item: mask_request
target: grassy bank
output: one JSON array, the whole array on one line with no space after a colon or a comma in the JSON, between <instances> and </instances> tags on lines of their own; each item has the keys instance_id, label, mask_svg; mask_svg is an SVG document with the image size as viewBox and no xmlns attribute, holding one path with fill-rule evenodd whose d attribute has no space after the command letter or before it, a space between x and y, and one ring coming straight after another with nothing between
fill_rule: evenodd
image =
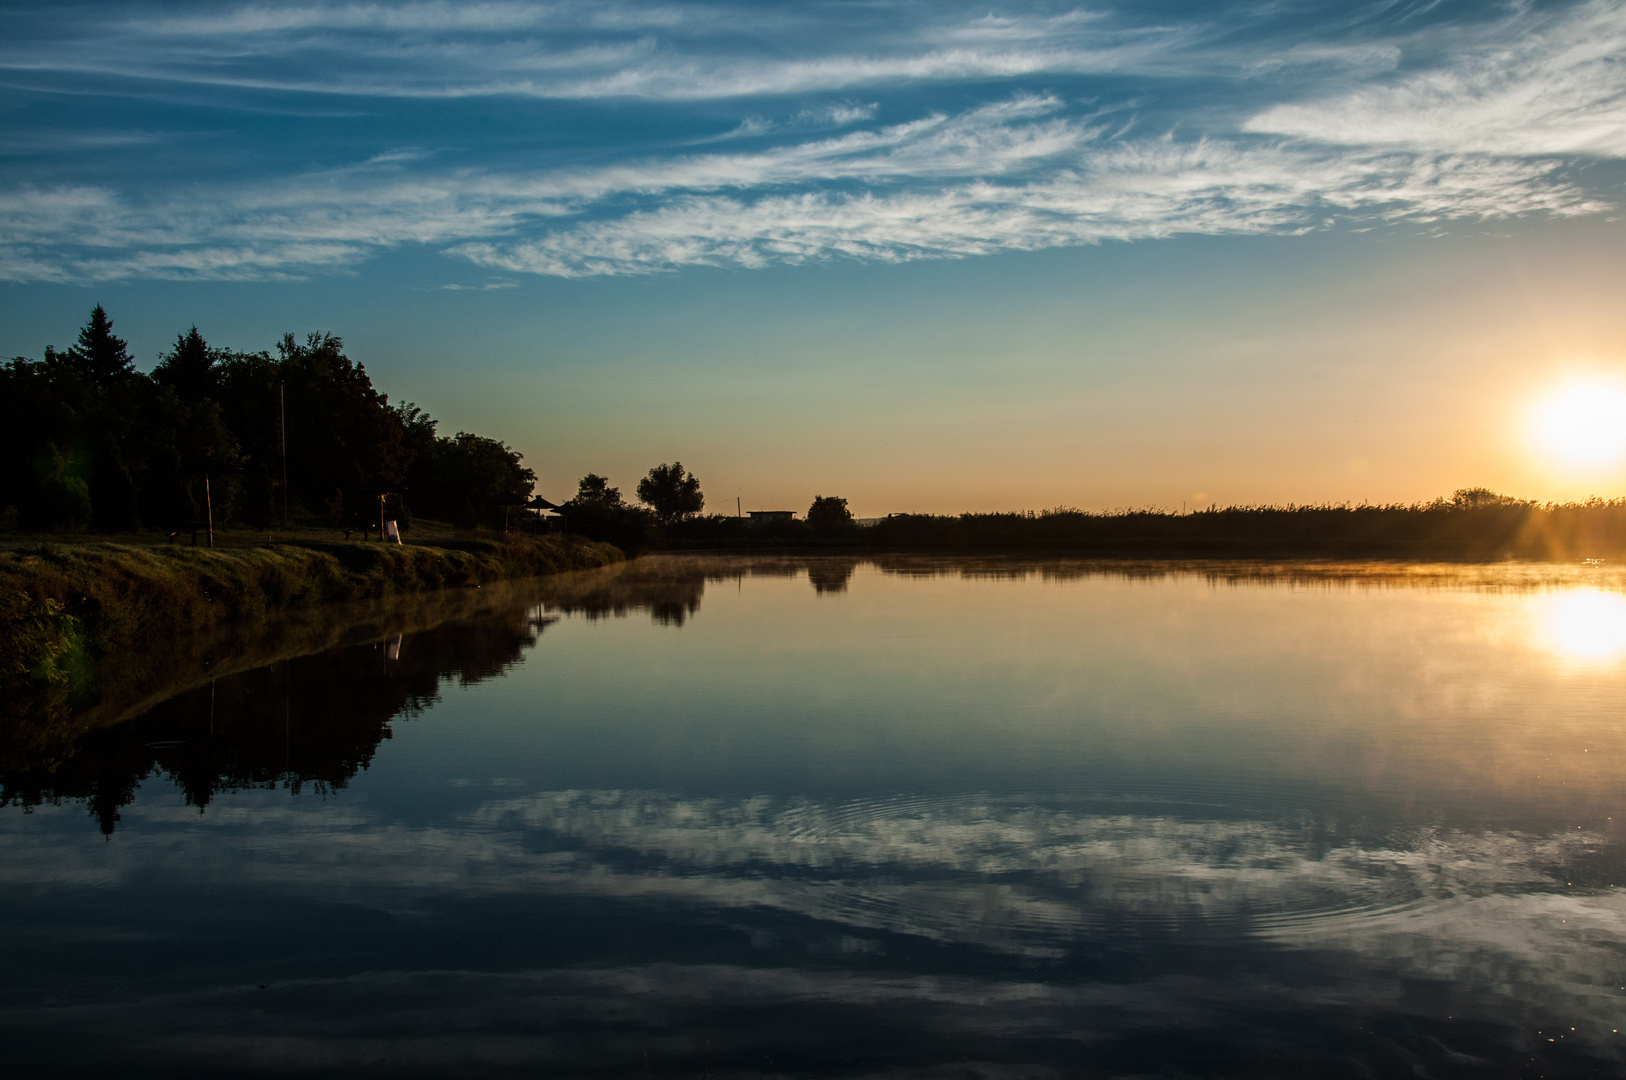
<instances>
[{"instance_id":1,"label":"grassy bank","mask_svg":"<svg viewBox=\"0 0 1626 1080\"><path fill-rule=\"evenodd\" d=\"M326 604L493 582L606 565L623 558L614 547L572 537L460 536L449 533L402 545L308 537L225 536L218 548L97 541L16 541L0 550L0 696L81 694L96 680L96 668L116 662L119 655L186 634L263 619L269 614Z\"/></svg>"}]
</instances>

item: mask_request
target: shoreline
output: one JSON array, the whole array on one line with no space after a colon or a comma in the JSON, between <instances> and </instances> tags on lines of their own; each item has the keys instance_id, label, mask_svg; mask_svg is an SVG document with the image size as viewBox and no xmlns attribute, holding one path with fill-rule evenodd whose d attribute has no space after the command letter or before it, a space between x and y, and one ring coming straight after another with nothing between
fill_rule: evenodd
<instances>
[{"instance_id":1,"label":"shoreline","mask_svg":"<svg viewBox=\"0 0 1626 1080\"><path fill-rule=\"evenodd\" d=\"M602 567L625 560L621 551L607 544L561 535L539 537L449 535L406 544L300 538L210 549L185 546L148 546L114 541L13 543L0 551L0 658L0 699L29 712L55 712L95 691L100 668L151 639L170 640L229 625L254 625L274 616L340 603L422 594Z\"/></svg>"}]
</instances>

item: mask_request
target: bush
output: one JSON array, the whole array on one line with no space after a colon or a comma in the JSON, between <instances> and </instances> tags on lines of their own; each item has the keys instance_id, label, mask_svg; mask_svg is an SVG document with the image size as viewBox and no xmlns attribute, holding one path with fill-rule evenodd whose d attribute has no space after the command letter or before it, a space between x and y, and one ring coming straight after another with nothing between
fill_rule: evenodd
<instances>
[{"instance_id":1,"label":"bush","mask_svg":"<svg viewBox=\"0 0 1626 1080\"><path fill-rule=\"evenodd\" d=\"M79 620L69 614L61 601L52 598L36 599L20 589L9 589L0 594L0 690L16 690L32 686L66 686L84 659L83 628Z\"/></svg>"}]
</instances>

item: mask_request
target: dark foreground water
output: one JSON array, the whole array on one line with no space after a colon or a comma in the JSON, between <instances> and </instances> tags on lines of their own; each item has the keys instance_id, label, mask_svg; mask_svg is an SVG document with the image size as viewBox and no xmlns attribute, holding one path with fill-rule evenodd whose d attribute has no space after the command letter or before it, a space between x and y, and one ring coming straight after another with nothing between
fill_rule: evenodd
<instances>
[{"instance_id":1,"label":"dark foreground water","mask_svg":"<svg viewBox=\"0 0 1626 1080\"><path fill-rule=\"evenodd\" d=\"M1615 1077L1626 1067L1626 597L1619 574L1597 569L1351 567L1274 572L1199 565L1108 569L1061 562L658 559L488 596L485 606L232 673L228 657L178 695L121 720L109 709L0 748L0 1059L14 1076L658 1076Z\"/></svg>"}]
</instances>

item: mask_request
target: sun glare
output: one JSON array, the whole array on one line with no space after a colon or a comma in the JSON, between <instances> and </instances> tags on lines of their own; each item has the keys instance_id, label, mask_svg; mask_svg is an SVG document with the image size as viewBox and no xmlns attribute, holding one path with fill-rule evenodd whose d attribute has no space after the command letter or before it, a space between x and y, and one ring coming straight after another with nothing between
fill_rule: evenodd
<instances>
[{"instance_id":1,"label":"sun glare","mask_svg":"<svg viewBox=\"0 0 1626 1080\"><path fill-rule=\"evenodd\" d=\"M1533 435L1540 448L1557 465L1572 469L1598 469L1618 465L1626 455L1626 384L1617 379L1591 377L1570 380L1538 400L1531 414Z\"/></svg>"},{"instance_id":2,"label":"sun glare","mask_svg":"<svg viewBox=\"0 0 1626 1080\"><path fill-rule=\"evenodd\" d=\"M1626 596L1595 589L1584 589L1540 597L1535 604L1539 637L1547 648L1570 661L1587 664L1614 663L1626 657Z\"/></svg>"}]
</instances>

